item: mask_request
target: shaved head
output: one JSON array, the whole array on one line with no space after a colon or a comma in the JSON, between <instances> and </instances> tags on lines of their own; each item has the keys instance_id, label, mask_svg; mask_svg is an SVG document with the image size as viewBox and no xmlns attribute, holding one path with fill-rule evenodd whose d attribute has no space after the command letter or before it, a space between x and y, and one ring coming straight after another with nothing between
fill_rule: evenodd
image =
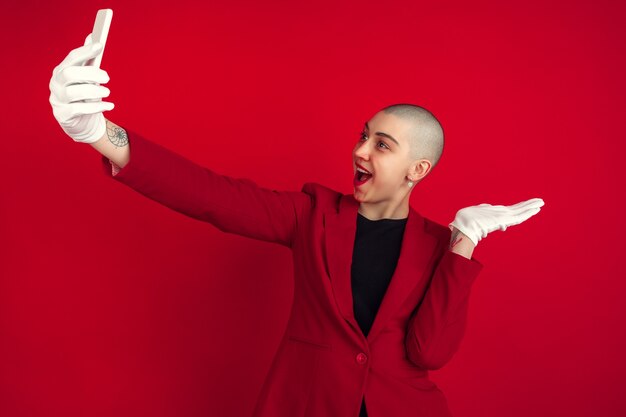
<instances>
[{"instance_id":1,"label":"shaved head","mask_svg":"<svg viewBox=\"0 0 626 417\"><path fill-rule=\"evenodd\" d=\"M444 144L444 134L443 129L439 122L430 111L422 107L410 104L402 103L388 106L380 110L387 114L391 114L401 119L408 121L412 127L408 139L410 145L409 156L410 160L428 159L431 163L431 167L430 171L432 171L440 159L443 152Z\"/></svg>"}]
</instances>

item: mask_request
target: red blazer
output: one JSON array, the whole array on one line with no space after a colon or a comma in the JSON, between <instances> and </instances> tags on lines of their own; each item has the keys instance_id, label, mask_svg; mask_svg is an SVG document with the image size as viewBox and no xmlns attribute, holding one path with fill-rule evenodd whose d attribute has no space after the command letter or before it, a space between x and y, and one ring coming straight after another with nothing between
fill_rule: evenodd
<instances>
[{"instance_id":1,"label":"red blazer","mask_svg":"<svg viewBox=\"0 0 626 417\"><path fill-rule=\"evenodd\" d=\"M131 152L130 162L113 177L111 161L102 156L102 165L107 175L161 204L190 217L210 223L222 231L287 246L292 249L294 268L294 300L287 327L263 386L254 411L254 417L357 417L363 395L369 417L447 417L450 413L444 393L428 378L428 371L438 369L448 362L458 349L464 334L471 286L483 267L475 258L469 259L448 250L451 232L449 228L429 220L410 208L397 267L366 339L354 317L351 289L351 262L356 229L358 203L351 194L344 194L316 183L305 183L300 191L279 191L260 187L251 180L220 175L128 130Z\"/></svg>"}]
</instances>

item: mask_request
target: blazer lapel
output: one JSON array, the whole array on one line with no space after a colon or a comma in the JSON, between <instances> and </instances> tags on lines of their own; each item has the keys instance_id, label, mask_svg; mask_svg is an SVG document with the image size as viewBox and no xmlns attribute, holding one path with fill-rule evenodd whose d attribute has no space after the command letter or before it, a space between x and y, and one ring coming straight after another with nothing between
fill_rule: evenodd
<instances>
[{"instance_id":1,"label":"blazer lapel","mask_svg":"<svg viewBox=\"0 0 626 417\"><path fill-rule=\"evenodd\" d=\"M420 280L425 279L426 267L437 248L438 242L436 238L424 230L425 223L423 217L409 206L409 212L397 265L366 340L371 343ZM354 314L351 279L351 268L356 229L357 216L359 204L351 194L343 195L340 200L339 211L324 213L324 228L327 265L336 303L345 320L349 322L356 331L362 333Z\"/></svg>"}]
</instances>

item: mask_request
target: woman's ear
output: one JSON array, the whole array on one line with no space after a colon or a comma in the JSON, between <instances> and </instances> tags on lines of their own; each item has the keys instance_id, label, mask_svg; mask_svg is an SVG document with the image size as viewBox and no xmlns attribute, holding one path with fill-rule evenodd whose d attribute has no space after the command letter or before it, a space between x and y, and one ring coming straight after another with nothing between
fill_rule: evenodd
<instances>
[{"instance_id":1,"label":"woman's ear","mask_svg":"<svg viewBox=\"0 0 626 417\"><path fill-rule=\"evenodd\" d=\"M415 171L414 169L415 174L413 175L417 175L417 180L419 180L423 178L429 174L431 170L432 165L430 161L427 159L420 159L420 160L416 162Z\"/></svg>"}]
</instances>

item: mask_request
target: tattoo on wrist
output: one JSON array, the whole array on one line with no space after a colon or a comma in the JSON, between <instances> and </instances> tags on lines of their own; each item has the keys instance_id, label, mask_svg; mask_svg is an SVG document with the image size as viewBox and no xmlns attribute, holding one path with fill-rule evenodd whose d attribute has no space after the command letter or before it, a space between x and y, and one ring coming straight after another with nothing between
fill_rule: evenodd
<instances>
[{"instance_id":1,"label":"tattoo on wrist","mask_svg":"<svg viewBox=\"0 0 626 417\"><path fill-rule=\"evenodd\" d=\"M122 147L128 145L128 136L125 130L119 127L113 126L109 123L107 123L107 136L109 140L114 146L118 147Z\"/></svg>"},{"instance_id":2,"label":"tattoo on wrist","mask_svg":"<svg viewBox=\"0 0 626 417\"><path fill-rule=\"evenodd\" d=\"M450 243L449 248L450 249L454 248L454 246L455 246L462 241L462 237L460 235L459 237L460 231L457 229L455 229L452 234Z\"/></svg>"}]
</instances>

